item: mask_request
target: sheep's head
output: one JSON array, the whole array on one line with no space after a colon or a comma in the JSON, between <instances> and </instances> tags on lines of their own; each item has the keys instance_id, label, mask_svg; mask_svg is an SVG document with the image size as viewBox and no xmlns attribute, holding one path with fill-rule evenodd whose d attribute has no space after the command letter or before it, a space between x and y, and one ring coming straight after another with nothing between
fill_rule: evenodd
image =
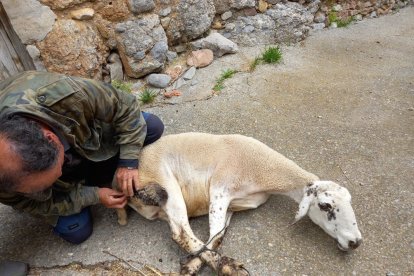
<instances>
[{"instance_id":1,"label":"sheep's head","mask_svg":"<svg viewBox=\"0 0 414 276\"><path fill-rule=\"evenodd\" d=\"M362 243L362 237L358 228L354 212L351 203L351 195L347 189L331 181L315 181L307 186L303 197L299 205L299 210L295 218L295 222L299 220L307 214L313 222L321 227L324 231L337 240L339 248L344 251L357 248Z\"/></svg>"}]
</instances>

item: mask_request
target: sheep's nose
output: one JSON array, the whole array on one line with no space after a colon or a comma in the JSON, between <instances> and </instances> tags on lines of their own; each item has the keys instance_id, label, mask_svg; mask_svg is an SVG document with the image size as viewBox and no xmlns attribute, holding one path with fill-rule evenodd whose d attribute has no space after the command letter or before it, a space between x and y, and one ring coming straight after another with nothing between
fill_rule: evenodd
<instances>
[{"instance_id":1,"label":"sheep's nose","mask_svg":"<svg viewBox=\"0 0 414 276\"><path fill-rule=\"evenodd\" d=\"M349 241L349 245L348 243L349 248L355 249L360 246L361 242L362 244L362 239L356 239L355 243L354 241Z\"/></svg>"}]
</instances>

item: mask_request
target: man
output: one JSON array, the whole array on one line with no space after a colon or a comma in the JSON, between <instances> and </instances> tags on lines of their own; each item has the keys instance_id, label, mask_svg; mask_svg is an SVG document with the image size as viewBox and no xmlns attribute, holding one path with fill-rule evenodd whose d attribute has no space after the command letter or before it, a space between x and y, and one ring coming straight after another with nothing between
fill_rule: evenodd
<instances>
[{"instance_id":1,"label":"man","mask_svg":"<svg viewBox=\"0 0 414 276\"><path fill-rule=\"evenodd\" d=\"M44 219L52 226L55 233L67 241L78 244L87 239L92 233L92 224L89 206L100 203L109 208L123 208L127 202L127 197L133 195L134 190L139 188L138 158L142 147L155 141L162 135L164 127L159 118L154 115L140 111L139 104L134 96L117 90L110 85L98 81L44 72L25 72L0 82L0 202ZM111 187L112 178L118 185L119 191Z\"/></svg>"}]
</instances>

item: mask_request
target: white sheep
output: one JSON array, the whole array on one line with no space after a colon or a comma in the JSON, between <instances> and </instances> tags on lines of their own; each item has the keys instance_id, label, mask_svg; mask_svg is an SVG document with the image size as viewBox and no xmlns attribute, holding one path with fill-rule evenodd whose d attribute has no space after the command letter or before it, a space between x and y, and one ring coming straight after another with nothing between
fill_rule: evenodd
<instances>
[{"instance_id":1,"label":"white sheep","mask_svg":"<svg viewBox=\"0 0 414 276\"><path fill-rule=\"evenodd\" d=\"M271 194L283 194L289 196L299 203L299 209L295 218L295 222L307 215L318 225L337 241L340 249L345 250L354 249L360 245L362 239L351 204L351 196L347 189L331 181L320 181L318 177L302 169L292 161L255 139L239 135L215 135L200 133L185 133L165 136L144 149L140 158L140 181L144 188L136 192L136 196L130 199L129 205L147 219L161 218L169 222L173 239L183 248L194 256L181 267L181 273L187 275L195 275L205 262L222 275L246 275L245 270L241 264L214 251L220 244L233 212L255 208L267 201ZM194 236L187 217L209 214L210 239L206 244ZM126 213L122 208L118 213L118 222L122 225L126 224Z\"/></svg>"}]
</instances>

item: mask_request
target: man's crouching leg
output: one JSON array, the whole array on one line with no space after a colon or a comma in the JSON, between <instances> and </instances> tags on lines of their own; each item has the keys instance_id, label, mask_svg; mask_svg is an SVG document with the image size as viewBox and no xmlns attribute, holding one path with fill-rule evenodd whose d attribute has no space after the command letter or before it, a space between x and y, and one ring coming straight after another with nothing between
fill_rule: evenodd
<instances>
[{"instance_id":1,"label":"man's crouching leg","mask_svg":"<svg viewBox=\"0 0 414 276\"><path fill-rule=\"evenodd\" d=\"M89 238L92 233L93 229L92 216L91 217L90 207L85 207L80 213L67 216L60 216L58 220L57 224L53 229L55 234L59 235L63 239L71 243L75 244L79 244L83 242Z\"/></svg>"}]
</instances>

